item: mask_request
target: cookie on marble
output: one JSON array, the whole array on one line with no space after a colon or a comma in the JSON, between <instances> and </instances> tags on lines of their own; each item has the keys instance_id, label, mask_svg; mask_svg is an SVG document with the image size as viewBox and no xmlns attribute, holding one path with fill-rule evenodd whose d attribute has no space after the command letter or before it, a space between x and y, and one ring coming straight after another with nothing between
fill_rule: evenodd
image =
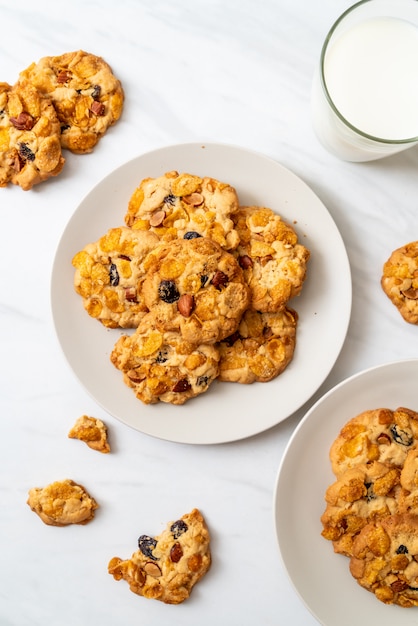
<instances>
[{"instance_id":1,"label":"cookie on marble","mask_svg":"<svg viewBox=\"0 0 418 626\"><path fill-rule=\"evenodd\" d=\"M125 560L113 556L108 565L108 572L117 580L125 580L129 585L131 591L146 598L158 600L168 604L178 604L189 598L194 586L205 574L211 565L210 535L204 519L199 510L193 509L190 513L183 515L180 519L169 523L164 531L158 536L141 535L138 540L138 550L132 554L131 558Z\"/></svg>"},{"instance_id":2,"label":"cookie on marble","mask_svg":"<svg viewBox=\"0 0 418 626\"><path fill-rule=\"evenodd\" d=\"M109 328L136 328L147 310L142 293L142 287L145 277L144 262L149 252L154 249L159 242L158 237L152 233L144 231L135 231L123 226L109 229L107 233L93 243L88 244L72 258L72 263L75 268L74 281L75 290L82 298L84 307L88 314Z\"/></svg>"},{"instance_id":3,"label":"cookie on marble","mask_svg":"<svg viewBox=\"0 0 418 626\"><path fill-rule=\"evenodd\" d=\"M238 237L231 216L239 208L236 190L230 185L209 177L200 177L192 174L170 171L161 176L142 180L131 196L125 218L126 225L135 229L153 230L163 241L184 237L189 238L199 235L210 238L215 241L223 248L229 250L236 248L238 244Z\"/></svg>"},{"instance_id":4,"label":"cookie on marble","mask_svg":"<svg viewBox=\"0 0 418 626\"><path fill-rule=\"evenodd\" d=\"M343 472L339 478L327 488L325 495L326 507L321 519L323 529L321 534L326 539L331 541L335 552L348 556L352 556L353 542L358 533L372 520L379 519L398 512L399 500L399 495L402 490L400 480L401 468L375 461L370 463L362 463Z\"/></svg>"},{"instance_id":5,"label":"cookie on marble","mask_svg":"<svg viewBox=\"0 0 418 626\"><path fill-rule=\"evenodd\" d=\"M186 341L197 344L217 342L235 332L249 301L249 291L244 279L243 272L235 258L212 240L202 237L191 239L178 239L163 243L150 252L145 261L144 266L147 276L142 287L146 306L155 314L155 321L157 329L179 331Z\"/></svg>"},{"instance_id":6,"label":"cookie on marble","mask_svg":"<svg viewBox=\"0 0 418 626\"><path fill-rule=\"evenodd\" d=\"M68 434L68 438L76 439L84 442L92 449L104 453L110 453L110 447L107 435L107 428L103 421L93 417L84 415L77 419Z\"/></svg>"},{"instance_id":7,"label":"cookie on marble","mask_svg":"<svg viewBox=\"0 0 418 626\"><path fill-rule=\"evenodd\" d=\"M0 187L5 187L9 183L20 186L24 190L30 190L33 186L59 174L62 170L65 160L62 156L60 138L61 133L60 124L54 108L50 101L41 97L38 91L28 81L23 81L13 87L6 83L0 83Z\"/></svg>"},{"instance_id":8,"label":"cookie on marble","mask_svg":"<svg viewBox=\"0 0 418 626\"><path fill-rule=\"evenodd\" d=\"M235 253L244 272L245 277L251 291L251 307L255 310L263 312L275 312L284 306L292 298L300 294L306 277L308 260L310 256L309 250L299 242L295 230L272 210L266 207L254 206L242 207L234 214L233 218L240 241Z\"/></svg>"},{"instance_id":9,"label":"cookie on marble","mask_svg":"<svg viewBox=\"0 0 418 626\"><path fill-rule=\"evenodd\" d=\"M115 76L110 66L103 58L81 50L54 56L47 56L32 64L20 73L20 80L28 80L53 104L61 124L61 146L79 154L91 152L101 137L121 116L124 100L124 93L121 83Z\"/></svg>"},{"instance_id":10,"label":"cookie on marble","mask_svg":"<svg viewBox=\"0 0 418 626\"><path fill-rule=\"evenodd\" d=\"M98 506L97 502L88 493L84 487L69 479L54 482L42 488L34 488L30 489L27 503L30 507L40 518L45 524L55 526L64 526L72 524L86 524L94 518L94 513Z\"/></svg>"},{"instance_id":11,"label":"cookie on marble","mask_svg":"<svg viewBox=\"0 0 418 626\"><path fill-rule=\"evenodd\" d=\"M286 307L276 313L262 313L249 309L244 312L237 331L218 344L220 355L220 370L218 380L226 382L236 382L244 384L250 384L254 382L268 382L283 372L289 364L293 358L296 343L297 313Z\"/></svg>"},{"instance_id":12,"label":"cookie on marble","mask_svg":"<svg viewBox=\"0 0 418 626\"><path fill-rule=\"evenodd\" d=\"M189 343L177 332L157 330L154 315L150 311L132 335L124 335L119 338L112 351L110 359L114 366L122 372L125 384L132 388L137 398L146 404L153 404L159 401L179 405L207 391L218 374L219 352L214 345Z\"/></svg>"},{"instance_id":13,"label":"cookie on marble","mask_svg":"<svg viewBox=\"0 0 418 626\"><path fill-rule=\"evenodd\" d=\"M345 470L360 463L367 463L373 461L379 461L402 467L408 452L418 442L418 413L408 408L400 407L394 410L386 408L381 408L365 411L348 421L343 427L331 446L330 451L330 459L333 472L337 476L341 475Z\"/></svg>"},{"instance_id":14,"label":"cookie on marble","mask_svg":"<svg viewBox=\"0 0 418 626\"><path fill-rule=\"evenodd\" d=\"M381 285L383 290L398 310L405 321L412 324L418 324L418 240L407 244L393 251L390 257L384 264Z\"/></svg>"},{"instance_id":15,"label":"cookie on marble","mask_svg":"<svg viewBox=\"0 0 418 626\"><path fill-rule=\"evenodd\" d=\"M370 592L374 593L377 599L386 604L393 604L405 607L411 607L418 606L418 515L409 513L400 513L381 519L376 519L365 526L356 538L353 544L353 555L350 560L350 572L360 585Z\"/></svg>"}]
</instances>

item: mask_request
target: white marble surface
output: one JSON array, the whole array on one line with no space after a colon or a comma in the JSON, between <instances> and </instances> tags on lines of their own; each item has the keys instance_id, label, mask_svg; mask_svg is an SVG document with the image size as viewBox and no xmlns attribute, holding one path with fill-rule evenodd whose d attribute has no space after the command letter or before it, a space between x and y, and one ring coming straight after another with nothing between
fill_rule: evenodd
<instances>
[{"instance_id":1,"label":"white marble surface","mask_svg":"<svg viewBox=\"0 0 418 626\"><path fill-rule=\"evenodd\" d=\"M344 0L262 0L121 0L117 2L78 0L63 4L45 0L12 2L0 0L0 79L13 84L19 71L42 56L83 48L106 58L122 81L127 95L124 115L89 156L68 155L65 169L59 178L28 193L12 187L0 190L1 325L0 549L1 555L0 626L137 625L285 625L308 626L317 623L294 591L283 568L275 541L272 506L275 478L284 448L307 406L270 431L241 442L212 446L191 446L157 440L126 427L101 410L85 392L68 367L55 338L50 309L50 274L57 244L69 218L86 193L110 171L136 155L171 144L206 141L228 143L263 152L297 173L325 203L345 240L353 275L353 311L347 339L333 370L309 405L320 395L351 374L380 363L417 356L417 328L404 323L379 287L381 267L392 249L417 237L418 151L414 149L387 160L366 164L344 163L325 153L311 130L309 103L311 79L323 38L336 16L350 5ZM184 605L170 606L137 597L107 574L107 560L113 555L129 556L139 533L157 534L165 523L196 506L202 509L213 533L213 568ZM45 526L26 506L27 490L67 476L84 483L102 505L93 523L83 527L54 528ZM113 452L103 456L66 437L71 424L82 413L96 415L108 423Z\"/></svg>"}]
</instances>

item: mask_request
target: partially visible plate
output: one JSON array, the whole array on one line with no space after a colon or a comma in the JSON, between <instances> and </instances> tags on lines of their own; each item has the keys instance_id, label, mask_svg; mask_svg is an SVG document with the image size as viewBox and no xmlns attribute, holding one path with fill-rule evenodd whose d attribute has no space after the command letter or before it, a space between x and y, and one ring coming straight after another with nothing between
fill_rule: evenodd
<instances>
[{"instance_id":1,"label":"partially visible plate","mask_svg":"<svg viewBox=\"0 0 418 626\"><path fill-rule=\"evenodd\" d=\"M341 428L349 419L368 409L406 407L418 411L418 358L385 364L359 373L342 382L327 393L308 411L295 430L286 448L279 468L274 495L274 520L280 553L289 577L301 599L317 620L324 626L369 626L376 624L380 626L415 626L418 622L417 610L385 605L377 600L373 594L360 587L349 572L349 558L335 554L331 542L322 538L320 518L325 509L325 490L335 479L330 466L329 449Z\"/></svg>"},{"instance_id":2,"label":"partially visible plate","mask_svg":"<svg viewBox=\"0 0 418 626\"><path fill-rule=\"evenodd\" d=\"M316 391L328 375L338 356L346 336L351 310L351 274L344 243L332 218L323 204L304 182L277 162L259 154L236 147L219 144L182 144L160 149L140 156L121 166L101 181L84 199L75 211L60 240L53 265L51 288L52 313L59 342L71 368L89 393L106 411L122 422L141 432L170 441L197 444L213 444L237 440L257 434L281 422L302 406ZM72 257L88 243L95 241L112 227L122 225L130 196L143 178L159 176L171 170L210 176L233 185L237 190L241 204L256 204L270 207L294 225L301 242L311 250L307 279L301 295L289 304L299 313L296 349L294 359L282 375L270 383L247 385L214 382L208 392L180 407L166 404L144 405L122 381L121 375L109 361L109 355L121 331L107 330L84 311L80 296L74 292Z\"/></svg>"}]
</instances>

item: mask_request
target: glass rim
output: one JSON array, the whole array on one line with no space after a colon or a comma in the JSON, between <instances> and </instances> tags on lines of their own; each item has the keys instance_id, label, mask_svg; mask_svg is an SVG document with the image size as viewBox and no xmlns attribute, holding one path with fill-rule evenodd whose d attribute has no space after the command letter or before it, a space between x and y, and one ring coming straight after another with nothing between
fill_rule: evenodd
<instances>
[{"instance_id":1,"label":"glass rim","mask_svg":"<svg viewBox=\"0 0 418 626\"><path fill-rule=\"evenodd\" d=\"M344 21L346 17L360 6L375 2L380 0L360 0L351 6L342 13L332 25L326 36L321 50L320 61L320 79L327 100L332 110L343 123L350 129L363 138L379 143L391 145L405 144L418 142L418 135L412 137L401 139L387 139L369 134L361 130L349 122L342 114L334 103L327 86L325 76L325 57L331 40L338 26ZM412 2L418 2L418 0L412 0Z\"/></svg>"}]
</instances>

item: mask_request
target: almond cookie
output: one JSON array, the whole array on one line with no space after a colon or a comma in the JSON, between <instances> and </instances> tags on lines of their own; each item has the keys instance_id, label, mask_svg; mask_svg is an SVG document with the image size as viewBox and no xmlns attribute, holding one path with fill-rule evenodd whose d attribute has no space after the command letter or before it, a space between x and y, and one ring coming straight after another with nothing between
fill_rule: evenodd
<instances>
[{"instance_id":1,"label":"almond cookie","mask_svg":"<svg viewBox=\"0 0 418 626\"><path fill-rule=\"evenodd\" d=\"M123 372L123 381L133 389L136 396L146 404L151 404L161 401L178 405L206 391L218 374L219 353L215 346L206 344L196 345L185 341L179 333L170 331L162 332L156 329L153 313L149 313L142 321L133 335L120 337L111 354L110 360L116 368Z\"/></svg>"},{"instance_id":2,"label":"almond cookie","mask_svg":"<svg viewBox=\"0 0 418 626\"><path fill-rule=\"evenodd\" d=\"M240 240L239 246L235 252L244 271L245 279L251 290L251 307L255 310L263 312L276 312L286 304L290 298L299 295L306 277L307 264L309 259L310 253L306 247L299 243L297 235L293 228L283 220L269 208L254 206L242 207L234 214L233 218Z\"/></svg>"},{"instance_id":3,"label":"almond cookie","mask_svg":"<svg viewBox=\"0 0 418 626\"><path fill-rule=\"evenodd\" d=\"M250 309L245 312L242 318L237 331L231 336L222 341L218 345L220 353L220 366L219 381L236 382L244 384L250 384L254 382L268 382L283 372L293 358L296 340L297 313L287 307L277 313L260 313Z\"/></svg>"},{"instance_id":4,"label":"almond cookie","mask_svg":"<svg viewBox=\"0 0 418 626\"><path fill-rule=\"evenodd\" d=\"M29 496L27 503L30 507L41 519L46 525L60 526L64 526L72 524L86 524L94 518L94 511L98 508L98 504L87 492L84 487L69 479L61 481L57 481L48 485L43 488L32 488L29 492Z\"/></svg>"},{"instance_id":5,"label":"almond cookie","mask_svg":"<svg viewBox=\"0 0 418 626\"><path fill-rule=\"evenodd\" d=\"M85 415L79 417L69 432L68 437L73 439L77 439L86 443L91 449L104 453L110 453L110 446L107 439L107 427L102 421L96 418Z\"/></svg>"},{"instance_id":6,"label":"almond cookie","mask_svg":"<svg viewBox=\"0 0 418 626\"><path fill-rule=\"evenodd\" d=\"M375 520L366 525L355 539L353 546L353 555L350 561L350 572L360 585L375 595L377 599L387 604L395 604L404 607L418 606L418 515L402 513Z\"/></svg>"},{"instance_id":7,"label":"almond cookie","mask_svg":"<svg viewBox=\"0 0 418 626\"><path fill-rule=\"evenodd\" d=\"M199 237L192 239L179 239L161 244L149 254L144 264L147 275L143 287L144 299L148 309L154 311L156 327L162 330L172 330L179 331L187 342L199 344L219 341L235 332L242 316L248 305L249 293L242 271L235 258L216 243L208 238Z\"/></svg>"},{"instance_id":8,"label":"almond cookie","mask_svg":"<svg viewBox=\"0 0 418 626\"><path fill-rule=\"evenodd\" d=\"M214 240L224 249L230 250L238 246L238 237L231 216L238 208L238 200L236 192L232 186L209 177L201 177L186 173L180 174L174 170L156 178L143 179L130 198L125 219L127 226L137 229L153 230L163 241L184 237L190 238L200 235Z\"/></svg>"},{"instance_id":9,"label":"almond cookie","mask_svg":"<svg viewBox=\"0 0 418 626\"><path fill-rule=\"evenodd\" d=\"M142 293L142 287L145 277L144 262L148 254L159 242L158 237L152 233L141 231L134 231L124 226L111 229L97 241L87 245L73 257L72 263L75 268L74 283L75 290L82 296L84 308L90 316L98 320L105 326L111 328L123 328L136 327L148 309L145 304Z\"/></svg>"},{"instance_id":10,"label":"almond cookie","mask_svg":"<svg viewBox=\"0 0 418 626\"><path fill-rule=\"evenodd\" d=\"M141 535L138 540L138 550L132 554L130 559L123 560L118 557L113 557L108 564L108 572L117 580L126 580L129 585L131 591L146 598L158 600L168 604L179 604L188 598L194 586L204 575L208 570L211 564L210 537L205 521L202 515L196 508L189 513L184 515L179 519L168 524L165 530L157 537Z\"/></svg>"},{"instance_id":11,"label":"almond cookie","mask_svg":"<svg viewBox=\"0 0 418 626\"><path fill-rule=\"evenodd\" d=\"M115 77L109 65L102 57L80 50L56 56L44 57L20 73L20 80L28 80L45 96L52 101L61 124L61 146L79 154L91 152L99 140L111 125L117 121L122 113L124 94L120 81Z\"/></svg>"},{"instance_id":12,"label":"almond cookie","mask_svg":"<svg viewBox=\"0 0 418 626\"><path fill-rule=\"evenodd\" d=\"M352 555L353 541L363 527L372 520L385 517L398 512L399 495L401 490L400 479L401 470L397 467L380 463L376 461L368 464L363 463L345 471L334 483L329 486L325 494L326 508L320 520L323 526L322 535L325 539L332 541L335 552L348 556Z\"/></svg>"},{"instance_id":13,"label":"almond cookie","mask_svg":"<svg viewBox=\"0 0 418 626\"><path fill-rule=\"evenodd\" d=\"M337 477L347 469L361 463L365 463L377 460L402 467L408 452L418 441L418 413L410 409L401 407L393 411L391 409L383 408L368 410L349 420L341 430L338 436L333 443L330 450L330 458L333 471Z\"/></svg>"},{"instance_id":14,"label":"almond cookie","mask_svg":"<svg viewBox=\"0 0 418 626\"><path fill-rule=\"evenodd\" d=\"M36 89L28 81L24 81L13 87L5 83L0 83L0 186L3 187L10 183L18 185L24 190L29 190L35 185L60 173L64 165L65 160L61 154L60 132L60 124L54 108L49 100L42 98Z\"/></svg>"},{"instance_id":15,"label":"almond cookie","mask_svg":"<svg viewBox=\"0 0 418 626\"><path fill-rule=\"evenodd\" d=\"M418 241L414 241L394 251L384 265L381 283L383 290L399 311L404 320L412 324L418 324Z\"/></svg>"}]
</instances>

